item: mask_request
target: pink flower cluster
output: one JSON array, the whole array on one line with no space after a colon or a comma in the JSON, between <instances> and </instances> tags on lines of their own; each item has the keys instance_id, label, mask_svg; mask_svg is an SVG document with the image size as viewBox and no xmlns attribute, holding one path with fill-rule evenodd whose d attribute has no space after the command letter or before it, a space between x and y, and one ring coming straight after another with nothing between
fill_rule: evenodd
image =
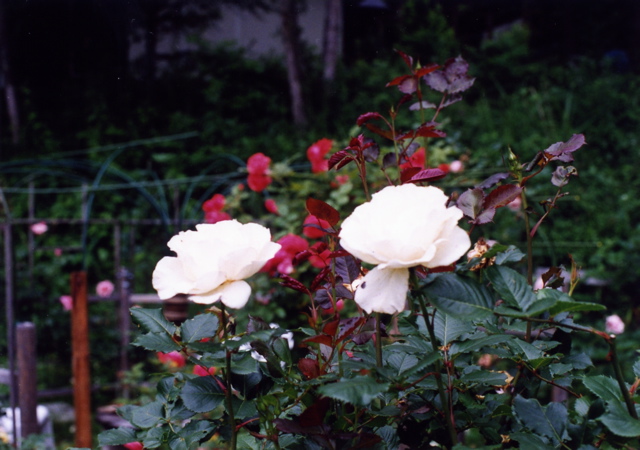
<instances>
[{"instance_id":1,"label":"pink flower cluster","mask_svg":"<svg viewBox=\"0 0 640 450\"><path fill-rule=\"evenodd\" d=\"M327 138L322 138L310 146L307 150L307 157L311 164L312 173L319 173L328 171L328 160L326 156L331 150L333 145L333 141Z\"/></svg>"},{"instance_id":2,"label":"pink flower cluster","mask_svg":"<svg viewBox=\"0 0 640 450\"><path fill-rule=\"evenodd\" d=\"M269 186L272 181L270 167L271 159L262 153L256 153L247 159L247 170L249 174L248 177L247 182L250 189L256 192L261 192Z\"/></svg>"},{"instance_id":3,"label":"pink flower cluster","mask_svg":"<svg viewBox=\"0 0 640 450\"><path fill-rule=\"evenodd\" d=\"M426 153L425 148L421 147L413 153L413 154L406 158L406 161L400 164L399 167L402 171L409 168L415 168L426 169ZM464 164L459 160L454 160L449 164L443 163L437 166L441 170L445 173L458 173L464 171Z\"/></svg>"},{"instance_id":4,"label":"pink flower cluster","mask_svg":"<svg viewBox=\"0 0 640 450\"><path fill-rule=\"evenodd\" d=\"M204 202L202 206L202 210L204 211L205 215L204 219L206 223L214 224L221 221L226 220L230 220L231 216L227 213L222 211L225 206L226 200L223 195L218 193L213 195L210 199Z\"/></svg>"}]
</instances>

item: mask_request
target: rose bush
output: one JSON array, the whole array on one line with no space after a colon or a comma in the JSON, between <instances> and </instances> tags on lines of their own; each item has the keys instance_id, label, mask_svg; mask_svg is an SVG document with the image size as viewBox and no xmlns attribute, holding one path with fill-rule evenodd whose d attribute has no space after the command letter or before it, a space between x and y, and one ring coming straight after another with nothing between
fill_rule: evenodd
<instances>
[{"instance_id":1,"label":"rose bush","mask_svg":"<svg viewBox=\"0 0 640 450\"><path fill-rule=\"evenodd\" d=\"M371 201L357 207L351 215L344 220L340 234L340 243L343 248L364 262L377 266L368 272L355 292L355 302L369 314L373 311L391 314L404 310L409 283L409 268L420 266L434 268L454 264L471 246L469 234L457 225L463 214L457 207L447 207L448 198L440 189L433 187L421 187L411 184L389 186L374 194Z\"/></svg>"},{"instance_id":2,"label":"rose bush","mask_svg":"<svg viewBox=\"0 0 640 450\"><path fill-rule=\"evenodd\" d=\"M622 371L612 326L623 322L610 320L604 332L577 322L604 309L600 304L575 300L572 295L580 275L576 262L569 256L570 268L552 267L540 275L541 287L534 287L533 241L564 194L563 188L578 171L568 164L585 141L581 133L541 151L525 164L509 151L503 172L478 180L468 157L456 167L445 163L447 154L434 152L429 139L447 136L435 120L444 108L460 100L460 93L474 84L461 57L447 61L444 66L422 65L400 52L410 72L389 82L404 94L387 118L376 112L364 113L355 123L364 130L327 159L327 170L340 170L340 180L323 172L291 174L285 163L274 165L278 182L267 195L278 199L279 213L259 217L280 236L284 248L270 242L270 233L261 225L227 221L174 236L169 245L179 256L159 261L153 282L162 298L182 291L207 304L220 299L236 307L246 304L247 288L226 290L268 263L264 270L280 277L280 288L264 287L251 306L275 311L283 287L293 292L296 325L286 327L262 316L210 306L178 326L165 320L161 310L132 308L132 315L145 331L133 343L159 353L179 352L200 369L167 374L158 384L156 399L148 404L121 408L120 414L136 427L106 431L99 436L102 446L141 441L146 448L193 450L204 444L233 449L364 448L378 449L443 448L640 448L637 390L640 386L640 361ZM487 227L502 209L510 210L520 198L517 214L506 212L526 240L527 253L492 240ZM235 217L252 220L238 200L264 208L261 189L245 192L237 186L231 188ZM572 344L585 337L608 349L606 370L597 373L590 356ZM420 123L410 130L397 129L396 114L408 103ZM247 166L268 177L270 173L264 154ZM530 202L548 189L549 165L556 165L547 201ZM442 94L432 103L423 84ZM542 172L546 183L533 187L532 179ZM297 234L304 225L302 234L317 241L311 246ZM325 161L323 152L315 152L316 164ZM354 179L362 182L362 190L354 189ZM466 215L466 232L458 223Z\"/></svg>"},{"instance_id":3,"label":"rose bush","mask_svg":"<svg viewBox=\"0 0 640 450\"><path fill-rule=\"evenodd\" d=\"M153 285L161 299L171 298L178 294L188 294L190 299L198 303L210 304L219 301L232 308L242 308L249 299L251 288L244 280L258 272L269 259L273 258L280 248L279 244L271 242L271 235L269 230L257 224L242 224L234 220L227 220L213 224L201 224L196 226L196 231L181 232L169 241L168 246L178 257L164 257L158 263L153 273Z\"/></svg>"}]
</instances>

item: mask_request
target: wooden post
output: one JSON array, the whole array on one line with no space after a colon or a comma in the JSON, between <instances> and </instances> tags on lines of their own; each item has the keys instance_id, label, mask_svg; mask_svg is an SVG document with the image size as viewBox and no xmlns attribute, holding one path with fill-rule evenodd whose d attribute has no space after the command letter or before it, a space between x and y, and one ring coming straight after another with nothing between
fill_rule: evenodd
<instances>
[{"instance_id":1,"label":"wooden post","mask_svg":"<svg viewBox=\"0 0 640 450\"><path fill-rule=\"evenodd\" d=\"M17 350L18 382L18 393L20 412L21 435L23 439L31 434L36 434L40 432L37 416L37 387L36 364L36 335L34 323L28 322L17 324L16 335L18 346Z\"/></svg>"},{"instance_id":2,"label":"wooden post","mask_svg":"<svg viewBox=\"0 0 640 450\"><path fill-rule=\"evenodd\" d=\"M88 311L87 278L85 271L71 273L71 290L73 299L72 320L72 365L74 384L74 400L76 432L75 446L79 447L92 448L91 419L90 378L89 354Z\"/></svg>"}]
</instances>

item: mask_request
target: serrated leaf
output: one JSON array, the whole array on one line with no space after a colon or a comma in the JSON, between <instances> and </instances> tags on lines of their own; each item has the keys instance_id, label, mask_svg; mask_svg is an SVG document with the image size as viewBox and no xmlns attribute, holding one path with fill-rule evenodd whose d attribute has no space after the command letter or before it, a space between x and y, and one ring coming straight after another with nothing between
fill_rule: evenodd
<instances>
[{"instance_id":1,"label":"serrated leaf","mask_svg":"<svg viewBox=\"0 0 640 450\"><path fill-rule=\"evenodd\" d=\"M338 211L334 208L322 200L316 199L309 197L306 201L306 207L308 212L319 219L328 222L331 226L335 226L340 220L340 215Z\"/></svg>"},{"instance_id":2,"label":"serrated leaf","mask_svg":"<svg viewBox=\"0 0 640 450\"><path fill-rule=\"evenodd\" d=\"M515 338L513 336L504 334L497 334L495 335L484 336L478 339L468 340L461 343L456 343L451 346L450 353L453 354L468 352L474 352L484 347L505 343Z\"/></svg>"},{"instance_id":3,"label":"serrated leaf","mask_svg":"<svg viewBox=\"0 0 640 450\"><path fill-rule=\"evenodd\" d=\"M395 352L390 354L386 361L391 366L396 369L399 375L413 368L419 361L417 357L407 353Z\"/></svg>"},{"instance_id":4,"label":"serrated leaf","mask_svg":"<svg viewBox=\"0 0 640 450\"><path fill-rule=\"evenodd\" d=\"M437 276L432 283L425 286L424 290L430 302L439 309L456 318L463 320L473 321L487 318L493 316L493 299L486 287L472 280L464 278L456 274L447 273Z\"/></svg>"},{"instance_id":5,"label":"serrated leaf","mask_svg":"<svg viewBox=\"0 0 640 450\"><path fill-rule=\"evenodd\" d=\"M218 326L218 319L216 315L208 313L200 314L191 319L185 321L180 328L182 341L187 344L199 341L204 338L208 338L215 336Z\"/></svg>"},{"instance_id":6,"label":"serrated leaf","mask_svg":"<svg viewBox=\"0 0 640 450\"><path fill-rule=\"evenodd\" d=\"M98 442L100 446L110 446L122 445L128 443L137 441L136 433L133 428L123 427L119 427L119 428L108 430L101 432L98 436Z\"/></svg>"},{"instance_id":7,"label":"serrated leaf","mask_svg":"<svg viewBox=\"0 0 640 450\"><path fill-rule=\"evenodd\" d=\"M199 443L206 438L206 436L212 432L215 428L213 424L204 420L199 420L197 421L192 421L188 423L177 433L180 438L184 440L185 445L187 449L195 449ZM175 447L171 446L172 450Z\"/></svg>"},{"instance_id":8,"label":"serrated leaf","mask_svg":"<svg viewBox=\"0 0 640 450\"><path fill-rule=\"evenodd\" d=\"M472 331L473 328L470 322L458 319L442 311L438 310L435 315L434 324L434 329L435 335L442 345L448 345L450 344L463 334Z\"/></svg>"},{"instance_id":9,"label":"serrated leaf","mask_svg":"<svg viewBox=\"0 0 640 450\"><path fill-rule=\"evenodd\" d=\"M487 370L478 370L463 374L459 380L466 384L482 384L492 386L501 386L506 384L506 374Z\"/></svg>"},{"instance_id":10,"label":"serrated leaf","mask_svg":"<svg viewBox=\"0 0 640 450\"><path fill-rule=\"evenodd\" d=\"M542 437L532 434L521 432L516 432L509 435L510 439L515 441L520 444L520 448L524 449L547 450L554 450L557 448L548 444Z\"/></svg>"},{"instance_id":11,"label":"serrated leaf","mask_svg":"<svg viewBox=\"0 0 640 450\"><path fill-rule=\"evenodd\" d=\"M151 333L160 333L164 332L172 336L176 332L176 327L173 323L168 321L164 316L162 309L144 308L131 308L130 310L132 316L138 323L144 327Z\"/></svg>"},{"instance_id":12,"label":"serrated leaf","mask_svg":"<svg viewBox=\"0 0 640 450\"><path fill-rule=\"evenodd\" d=\"M217 381L212 377L199 377L187 381L183 387L181 397L186 407L192 411L202 413L213 410L223 402L225 398L224 393Z\"/></svg>"},{"instance_id":13,"label":"serrated leaf","mask_svg":"<svg viewBox=\"0 0 640 450\"><path fill-rule=\"evenodd\" d=\"M165 333L148 333L139 337L131 344L142 347L148 350L159 352L168 353L174 351L178 351L182 348L173 340L171 336Z\"/></svg>"},{"instance_id":14,"label":"serrated leaf","mask_svg":"<svg viewBox=\"0 0 640 450\"><path fill-rule=\"evenodd\" d=\"M536 301L536 297L531 287L523 276L514 270L505 266L490 266L485 272L486 276L502 299L510 305L519 307L522 311L526 311Z\"/></svg>"},{"instance_id":15,"label":"serrated leaf","mask_svg":"<svg viewBox=\"0 0 640 450\"><path fill-rule=\"evenodd\" d=\"M543 352L536 347L531 344L520 339L513 339L507 343L516 354L522 354L527 361L532 361L540 358L544 358Z\"/></svg>"},{"instance_id":16,"label":"serrated leaf","mask_svg":"<svg viewBox=\"0 0 640 450\"><path fill-rule=\"evenodd\" d=\"M139 407L134 410L132 416L132 424L141 428L152 428L164 419L164 404L159 401L155 401Z\"/></svg>"},{"instance_id":17,"label":"serrated leaf","mask_svg":"<svg viewBox=\"0 0 640 450\"><path fill-rule=\"evenodd\" d=\"M604 375L599 375L595 376L589 376L582 379L583 384L594 394L606 402L614 400L622 400L622 395L618 383L613 379Z\"/></svg>"},{"instance_id":18,"label":"serrated leaf","mask_svg":"<svg viewBox=\"0 0 640 450\"><path fill-rule=\"evenodd\" d=\"M607 309L604 305L588 302L566 301L558 301L553 307L549 309L550 316L554 316L564 312L569 312L602 311Z\"/></svg>"},{"instance_id":19,"label":"serrated leaf","mask_svg":"<svg viewBox=\"0 0 640 450\"><path fill-rule=\"evenodd\" d=\"M519 395L514 398L513 408L515 413L520 421L524 426L532 431L550 438L556 445L564 441L566 433L566 426L568 419L568 413L566 407L560 403L550 403L544 409L536 399L526 399Z\"/></svg>"},{"instance_id":20,"label":"serrated leaf","mask_svg":"<svg viewBox=\"0 0 640 450\"><path fill-rule=\"evenodd\" d=\"M482 211L482 206L484 199L484 192L480 189L477 188L473 189L469 189L460 195L457 200L456 205L466 216L474 220L478 214Z\"/></svg>"},{"instance_id":21,"label":"serrated leaf","mask_svg":"<svg viewBox=\"0 0 640 450\"><path fill-rule=\"evenodd\" d=\"M386 392L389 388L389 383L379 383L372 378L367 376L361 376L350 379L342 379L335 383L327 384L318 388L318 392L322 395L341 401L353 404L359 406L366 406L377 396Z\"/></svg>"},{"instance_id":22,"label":"serrated leaf","mask_svg":"<svg viewBox=\"0 0 640 450\"><path fill-rule=\"evenodd\" d=\"M164 444L166 440L167 429L163 427L156 427L148 430L142 442L145 449L150 449L157 448Z\"/></svg>"},{"instance_id":23,"label":"serrated leaf","mask_svg":"<svg viewBox=\"0 0 640 450\"><path fill-rule=\"evenodd\" d=\"M640 378L640 359L634 363L633 368L634 375L638 378Z\"/></svg>"},{"instance_id":24,"label":"serrated leaf","mask_svg":"<svg viewBox=\"0 0 640 450\"><path fill-rule=\"evenodd\" d=\"M638 438L640 435L640 420L631 417L627 409L623 403L619 401L611 401L606 403L607 412L598 419L612 432L618 436Z\"/></svg>"}]
</instances>

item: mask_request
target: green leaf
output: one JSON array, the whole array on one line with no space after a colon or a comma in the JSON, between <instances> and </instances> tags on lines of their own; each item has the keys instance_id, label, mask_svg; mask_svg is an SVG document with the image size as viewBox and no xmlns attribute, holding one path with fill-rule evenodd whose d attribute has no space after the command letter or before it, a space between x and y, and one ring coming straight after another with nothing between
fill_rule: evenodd
<instances>
[{"instance_id":1,"label":"green leaf","mask_svg":"<svg viewBox=\"0 0 640 450\"><path fill-rule=\"evenodd\" d=\"M448 345L454 341L463 334L474 330L474 328L470 322L458 319L439 310L435 313L434 328L435 335L442 345Z\"/></svg>"},{"instance_id":2,"label":"green leaf","mask_svg":"<svg viewBox=\"0 0 640 450\"><path fill-rule=\"evenodd\" d=\"M138 407L133 411L132 418L132 424L141 428L151 428L157 425L160 421L164 420L164 404L161 402L156 400L143 406Z\"/></svg>"},{"instance_id":3,"label":"green leaf","mask_svg":"<svg viewBox=\"0 0 640 450\"><path fill-rule=\"evenodd\" d=\"M511 245L505 250L500 250L496 255L495 265L502 265L511 262L518 262L523 260L526 255L513 245ZM491 252L492 248L487 253Z\"/></svg>"},{"instance_id":4,"label":"green leaf","mask_svg":"<svg viewBox=\"0 0 640 450\"><path fill-rule=\"evenodd\" d=\"M522 311L526 311L536 301L536 297L531 287L523 276L511 268L504 266L494 266L488 268L485 272L487 277L497 292L504 301L510 305L519 307Z\"/></svg>"},{"instance_id":5,"label":"green leaf","mask_svg":"<svg viewBox=\"0 0 640 450\"><path fill-rule=\"evenodd\" d=\"M224 393L216 380L212 377L197 377L186 382L182 390L181 396L186 407L192 411L202 413L210 411L219 406L225 399Z\"/></svg>"},{"instance_id":6,"label":"green leaf","mask_svg":"<svg viewBox=\"0 0 640 450\"><path fill-rule=\"evenodd\" d=\"M98 442L100 446L115 446L137 441L136 433L134 429L125 427L120 427L118 428L109 430L101 432L98 436Z\"/></svg>"},{"instance_id":7,"label":"green leaf","mask_svg":"<svg viewBox=\"0 0 640 450\"><path fill-rule=\"evenodd\" d=\"M178 351L182 348L174 341L170 335L163 333L148 333L137 337L132 344L138 346L142 347L148 350L159 352L168 353L174 351Z\"/></svg>"},{"instance_id":8,"label":"green leaf","mask_svg":"<svg viewBox=\"0 0 640 450\"><path fill-rule=\"evenodd\" d=\"M399 352L394 352L389 355L386 361L391 366L396 370L399 375L408 370L412 369L419 361L417 357L410 354Z\"/></svg>"},{"instance_id":9,"label":"green leaf","mask_svg":"<svg viewBox=\"0 0 640 450\"><path fill-rule=\"evenodd\" d=\"M164 316L162 309L144 308L131 308L130 310L133 317L138 323L147 329L150 333L160 333L164 332L172 336L176 331L176 327L173 323L168 321Z\"/></svg>"},{"instance_id":10,"label":"green leaf","mask_svg":"<svg viewBox=\"0 0 640 450\"><path fill-rule=\"evenodd\" d=\"M536 291L537 302L544 302L545 308L552 317L562 312L595 311L599 311L607 309L604 305L594 303L574 301L570 296L556 289L546 288ZM537 313L541 310L540 306L535 303L532 308ZM531 311L530 314L534 315Z\"/></svg>"},{"instance_id":11,"label":"green leaf","mask_svg":"<svg viewBox=\"0 0 640 450\"><path fill-rule=\"evenodd\" d=\"M214 314L208 313L196 315L195 317L184 322L180 328L182 341L187 344L199 341L204 338L208 338L215 336L218 326L218 318Z\"/></svg>"},{"instance_id":12,"label":"green leaf","mask_svg":"<svg viewBox=\"0 0 640 450\"><path fill-rule=\"evenodd\" d=\"M568 413L566 407L560 403L551 403L544 409L536 399L526 399L519 395L514 398L514 412L522 424L530 430L549 438L557 445L565 440L567 435L566 426L568 418Z\"/></svg>"},{"instance_id":13,"label":"green leaf","mask_svg":"<svg viewBox=\"0 0 640 450\"><path fill-rule=\"evenodd\" d=\"M547 450L555 450L557 447L549 445L543 438L536 435L522 432L516 432L509 435L510 439L515 441L520 444L520 448L524 449Z\"/></svg>"},{"instance_id":14,"label":"green leaf","mask_svg":"<svg viewBox=\"0 0 640 450\"><path fill-rule=\"evenodd\" d=\"M589 302L565 301L558 301L549 311L550 315L553 316L563 312L569 312L592 311L602 311L607 309L604 305Z\"/></svg>"},{"instance_id":15,"label":"green leaf","mask_svg":"<svg viewBox=\"0 0 640 450\"><path fill-rule=\"evenodd\" d=\"M245 419L253 417L258 415L255 401L247 400L242 400L234 396L232 399L233 402L234 414L237 419Z\"/></svg>"},{"instance_id":16,"label":"green leaf","mask_svg":"<svg viewBox=\"0 0 640 450\"><path fill-rule=\"evenodd\" d=\"M638 378L640 378L640 359L634 363L633 368L634 375Z\"/></svg>"},{"instance_id":17,"label":"green leaf","mask_svg":"<svg viewBox=\"0 0 640 450\"><path fill-rule=\"evenodd\" d=\"M501 386L506 384L506 375L502 373L485 370L475 370L475 371L463 374L460 379L464 383L468 385L471 384L481 384L493 386Z\"/></svg>"},{"instance_id":18,"label":"green leaf","mask_svg":"<svg viewBox=\"0 0 640 450\"><path fill-rule=\"evenodd\" d=\"M606 402L613 400L622 400L622 393L620 392L620 388L617 382L611 378L603 375L584 377L582 380L583 384L594 394Z\"/></svg>"},{"instance_id":19,"label":"green leaf","mask_svg":"<svg viewBox=\"0 0 640 450\"><path fill-rule=\"evenodd\" d=\"M488 335L490 336L480 335L484 337L474 339L470 339L461 343L456 343L451 346L450 351L451 354L455 354L476 351L484 347L505 343L515 338L513 336L504 334L498 334L496 335Z\"/></svg>"},{"instance_id":20,"label":"green leaf","mask_svg":"<svg viewBox=\"0 0 640 450\"><path fill-rule=\"evenodd\" d=\"M335 383L327 384L322 386L317 390L320 394L331 398L353 404L359 406L366 406L377 396L386 392L389 388L389 383L379 383L372 378L367 376L360 376L350 379L342 379Z\"/></svg>"},{"instance_id":21,"label":"green leaf","mask_svg":"<svg viewBox=\"0 0 640 450\"><path fill-rule=\"evenodd\" d=\"M243 353L234 354L232 357L232 372L239 375L246 375L258 371L258 362L251 356L251 352L241 352Z\"/></svg>"},{"instance_id":22,"label":"green leaf","mask_svg":"<svg viewBox=\"0 0 640 450\"><path fill-rule=\"evenodd\" d=\"M528 361L535 360L539 358L543 358L544 356L543 352L536 347L531 344L524 341L520 339L514 339L508 342L508 344L513 351L524 356L523 359Z\"/></svg>"},{"instance_id":23,"label":"green leaf","mask_svg":"<svg viewBox=\"0 0 640 450\"><path fill-rule=\"evenodd\" d=\"M186 449L193 449L197 447L199 443L205 439L215 428L213 424L204 420L200 420L196 421L191 421L186 425L177 433L180 439L183 439ZM171 449L175 449L172 445Z\"/></svg>"},{"instance_id":24,"label":"green leaf","mask_svg":"<svg viewBox=\"0 0 640 450\"><path fill-rule=\"evenodd\" d=\"M494 301L489 291L482 285L474 281L455 274L443 274L436 277L433 282L424 287L424 291L431 303L439 309L458 319L472 321L484 319L493 316L493 307Z\"/></svg>"},{"instance_id":25,"label":"green leaf","mask_svg":"<svg viewBox=\"0 0 640 450\"><path fill-rule=\"evenodd\" d=\"M156 427L148 430L142 442L145 449L147 448L151 449L160 447L165 441L166 443L168 430L163 427Z\"/></svg>"},{"instance_id":26,"label":"green leaf","mask_svg":"<svg viewBox=\"0 0 640 450\"><path fill-rule=\"evenodd\" d=\"M640 420L631 417L625 405L619 401L611 401L606 403L607 409L607 413L601 416L599 419L610 431L619 436L626 437L632 437L636 438L640 436Z\"/></svg>"}]
</instances>

